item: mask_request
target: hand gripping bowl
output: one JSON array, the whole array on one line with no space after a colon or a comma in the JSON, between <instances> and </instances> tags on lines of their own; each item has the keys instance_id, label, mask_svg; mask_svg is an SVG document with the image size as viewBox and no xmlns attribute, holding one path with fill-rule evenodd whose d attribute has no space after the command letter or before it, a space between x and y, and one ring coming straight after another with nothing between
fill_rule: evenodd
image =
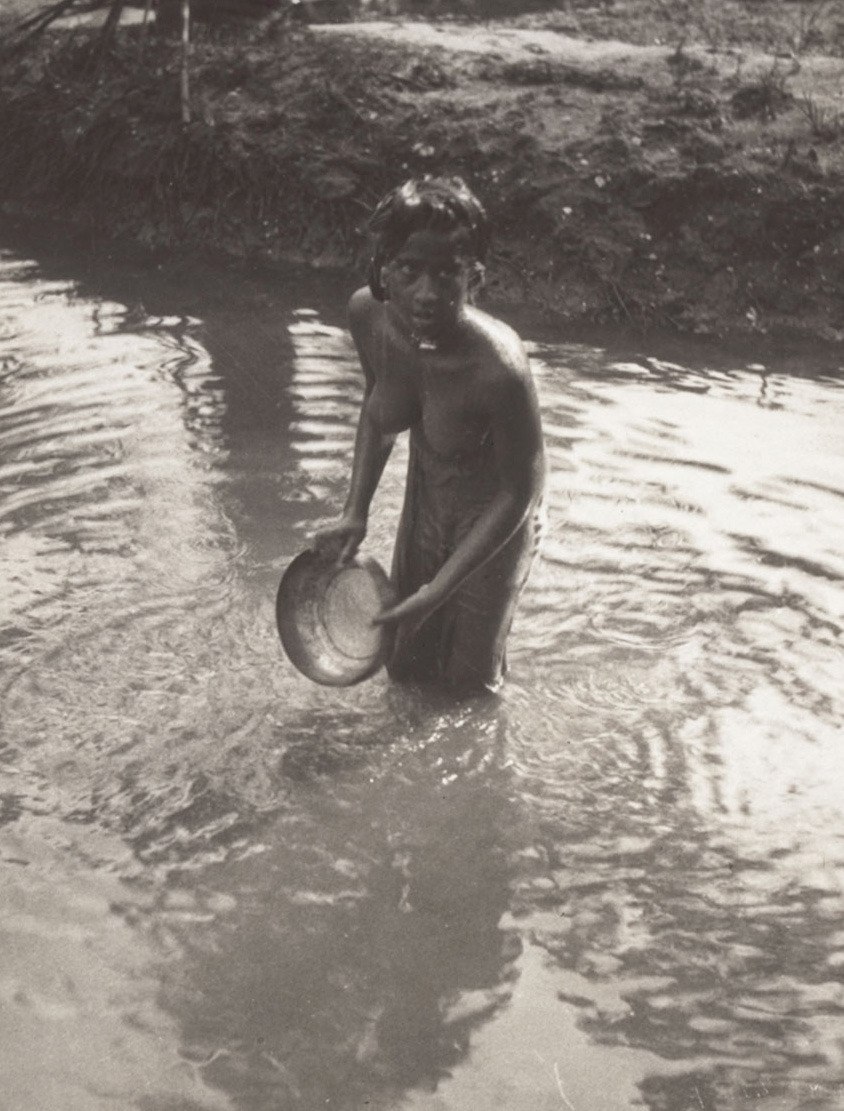
<instances>
[{"instance_id":1,"label":"hand gripping bowl","mask_svg":"<svg viewBox=\"0 0 844 1111\"><path fill-rule=\"evenodd\" d=\"M283 574L276 597L276 619L281 642L289 659L299 671L317 683L332 686L350 686L371 676L385 661L390 636L383 626L372 625L372 620L382 609L394 603L395 593L384 570L374 559L360 557L342 564L308 549L295 557Z\"/></svg>"}]
</instances>

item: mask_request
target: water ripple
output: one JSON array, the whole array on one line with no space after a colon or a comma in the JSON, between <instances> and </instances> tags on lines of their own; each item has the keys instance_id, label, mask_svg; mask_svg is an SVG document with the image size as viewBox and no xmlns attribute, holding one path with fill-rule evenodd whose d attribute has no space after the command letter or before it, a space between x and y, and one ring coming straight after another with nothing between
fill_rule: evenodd
<instances>
[{"instance_id":1,"label":"water ripple","mask_svg":"<svg viewBox=\"0 0 844 1111\"><path fill-rule=\"evenodd\" d=\"M717 369L569 344L532 344L551 464L548 535L508 641L510 676L501 698L460 701L391 684L384 675L342 692L312 685L283 659L274 629L273 596L279 573L313 526L342 508L362 381L347 333L287 304L241 319L231 309L197 318L143 294L115 303L0 254L0 652L0 866L36 909L0 913L2 939L37 936L49 968L62 969L68 946L50 947L58 914L42 891L72 891L81 876L115 881L90 942L106 951L118 932L131 956L148 951L157 1007L127 1021L113 991L98 1012L136 1048L136 1031L164 1029L190 1081L161 1096L182 1106L200 1070L227 1106L347 1105L472 1106L478 1090L521 1107L560 1104L560 1086L588 1100L600 1073L609 1107L644 1100L663 1111L828 1102L844 1089L837 1033L842 1017L842 819L844 593L840 376L745 366ZM70 992L44 991L27 964L26 1004L0 959L0 999L42 1031L76 1007ZM399 445L378 491L367 548L387 561L401 503L406 446ZM121 992L138 983L137 965L123 954L114 977Z\"/></svg>"}]
</instances>

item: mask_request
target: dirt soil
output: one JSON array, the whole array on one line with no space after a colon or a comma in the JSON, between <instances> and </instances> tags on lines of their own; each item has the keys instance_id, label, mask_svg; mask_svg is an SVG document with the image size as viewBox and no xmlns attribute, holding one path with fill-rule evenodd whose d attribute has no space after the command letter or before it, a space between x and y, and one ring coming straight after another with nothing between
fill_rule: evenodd
<instances>
[{"instance_id":1,"label":"dirt soil","mask_svg":"<svg viewBox=\"0 0 844 1111\"><path fill-rule=\"evenodd\" d=\"M0 70L0 134L5 134L0 189L6 212L62 220L94 236L127 238L157 251L209 251L261 263L295 260L323 266L362 266L365 214L385 189L412 174L457 172L466 177L487 204L498 234L486 295L492 302L529 303L560 324L609 321L709 335L808 336L841 343L844 329L844 22L820 0L630 0L596 6L572 0L560 10L505 21L397 20L299 26L282 17L239 35L199 35L191 54L190 124L179 122L178 47L139 27L123 28L115 48L102 59L92 31L54 31L24 53L7 55Z\"/></svg>"}]
</instances>

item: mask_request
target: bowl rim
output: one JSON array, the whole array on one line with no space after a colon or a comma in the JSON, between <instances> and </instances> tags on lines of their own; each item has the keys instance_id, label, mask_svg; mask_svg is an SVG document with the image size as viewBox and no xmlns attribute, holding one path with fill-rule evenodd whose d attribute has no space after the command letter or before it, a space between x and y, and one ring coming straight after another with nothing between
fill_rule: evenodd
<instances>
[{"instance_id":1,"label":"bowl rim","mask_svg":"<svg viewBox=\"0 0 844 1111\"><path fill-rule=\"evenodd\" d=\"M371 556L358 555L341 563L310 548L297 554L283 572L276 595L276 625L283 649L291 663L310 680L326 686L352 686L370 677L385 663L392 638L385 627L373 653L357 659L345 656L327 633L331 645L337 652L338 669L332 673L319 665L309 644L307 625L299 621L298 614L304 587L310 582L314 587L317 612L321 620L319 601L325 596L329 585L347 571L356 570L365 572L374 586L383 606L391 605L396 600L396 593L388 575L379 562Z\"/></svg>"}]
</instances>

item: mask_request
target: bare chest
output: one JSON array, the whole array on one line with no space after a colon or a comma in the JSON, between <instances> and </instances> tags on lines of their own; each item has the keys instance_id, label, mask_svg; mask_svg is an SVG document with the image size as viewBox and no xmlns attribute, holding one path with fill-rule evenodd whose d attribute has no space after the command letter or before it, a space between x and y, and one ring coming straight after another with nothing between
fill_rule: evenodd
<instances>
[{"instance_id":1,"label":"bare chest","mask_svg":"<svg viewBox=\"0 0 844 1111\"><path fill-rule=\"evenodd\" d=\"M385 433L396 433L419 425L429 445L442 456L462 455L483 441L489 430L489 417L476 367L469 360L441 356L434 353L417 352L408 346L386 343L383 349L383 359L373 359L377 381L370 400L372 414Z\"/></svg>"}]
</instances>

